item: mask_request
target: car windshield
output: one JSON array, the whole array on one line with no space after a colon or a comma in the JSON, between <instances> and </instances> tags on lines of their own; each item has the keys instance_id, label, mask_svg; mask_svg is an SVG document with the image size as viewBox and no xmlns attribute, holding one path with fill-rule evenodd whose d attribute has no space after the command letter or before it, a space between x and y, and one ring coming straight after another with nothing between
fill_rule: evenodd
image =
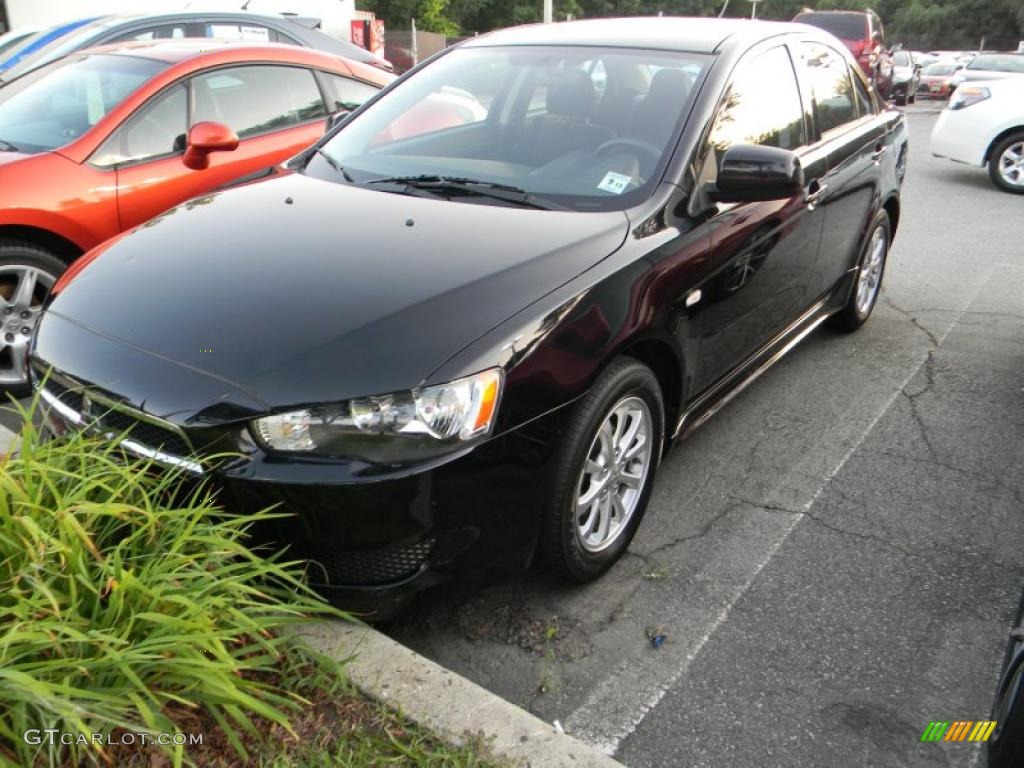
<instances>
[{"instance_id":1,"label":"car windshield","mask_svg":"<svg viewBox=\"0 0 1024 768\"><path fill-rule=\"evenodd\" d=\"M956 65L950 64L935 63L928 66L922 71L922 74L928 76L947 76L953 74L956 70Z\"/></svg>"},{"instance_id":2,"label":"car windshield","mask_svg":"<svg viewBox=\"0 0 1024 768\"><path fill-rule=\"evenodd\" d=\"M910 66L910 57L908 53L904 51L893 54L893 62L895 66L904 67Z\"/></svg>"},{"instance_id":3,"label":"car windshield","mask_svg":"<svg viewBox=\"0 0 1024 768\"><path fill-rule=\"evenodd\" d=\"M977 56L967 65L967 69L977 70L1020 73L1024 73L1024 55L1010 54L1003 54L999 55L981 55Z\"/></svg>"},{"instance_id":4,"label":"car windshield","mask_svg":"<svg viewBox=\"0 0 1024 768\"><path fill-rule=\"evenodd\" d=\"M641 200L658 180L708 62L706 55L620 48L568 48L517 46L455 49L379 98L350 120L323 148L324 156L310 162L310 172L329 172L315 163L339 165L348 181L394 192L384 180L424 176L438 182L475 180L484 184L511 187L537 199L580 210L621 210ZM464 194L457 199L470 202L495 202Z\"/></svg>"},{"instance_id":5,"label":"car windshield","mask_svg":"<svg viewBox=\"0 0 1024 768\"><path fill-rule=\"evenodd\" d=\"M0 142L22 152L33 153L49 150L65 145L82 135L146 81L167 67L166 63L143 58L120 55L95 55L66 58L30 73L0 89Z\"/></svg>"},{"instance_id":6,"label":"car windshield","mask_svg":"<svg viewBox=\"0 0 1024 768\"><path fill-rule=\"evenodd\" d=\"M865 14L853 12L814 12L798 14L793 21L809 24L824 30L843 40L862 40L867 38L867 18Z\"/></svg>"}]
</instances>

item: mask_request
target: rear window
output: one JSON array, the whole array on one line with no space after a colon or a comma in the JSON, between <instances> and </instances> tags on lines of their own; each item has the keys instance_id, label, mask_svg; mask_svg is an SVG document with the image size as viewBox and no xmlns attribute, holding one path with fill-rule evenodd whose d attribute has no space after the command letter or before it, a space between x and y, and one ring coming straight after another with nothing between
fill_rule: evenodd
<instances>
[{"instance_id":1,"label":"rear window","mask_svg":"<svg viewBox=\"0 0 1024 768\"><path fill-rule=\"evenodd\" d=\"M956 70L956 66L952 64L941 64L938 63L927 66L922 72L922 74L928 76L945 76L952 75Z\"/></svg>"},{"instance_id":2,"label":"rear window","mask_svg":"<svg viewBox=\"0 0 1024 768\"><path fill-rule=\"evenodd\" d=\"M905 67L910 65L910 55L906 52L897 52L893 57L893 62L895 66Z\"/></svg>"},{"instance_id":3,"label":"rear window","mask_svg":"<svg viewBox=\"0 0 1024 768\"><path fill-rule=\"evenodd\" d=\"M861 13L845 12L813 12L809 13L801 13L794 18L794 22L806 23L824 30L843 40L862 40L868 38L867 16Z\"/></svg>"}]
</instances>

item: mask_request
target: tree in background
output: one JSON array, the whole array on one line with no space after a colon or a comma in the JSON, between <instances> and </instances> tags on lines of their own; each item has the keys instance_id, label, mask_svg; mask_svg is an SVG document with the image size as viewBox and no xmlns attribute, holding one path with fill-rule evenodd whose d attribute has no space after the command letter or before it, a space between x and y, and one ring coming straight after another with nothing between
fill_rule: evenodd
<instances>
[{"instance_id":1,"label":"tree in background","mask_svg":"<svg viewBox=\"0 0 1024 768\"><path fill-rule=\"evenodd\" d=\"M1006 47L1018 39L1024 39L1024 0L877 0L872 5L882 18L890 38L925 47L970 47L978 44L983 36ZM357 0L360 7L375 12L391 29L407 29L413 17L420 29L451 35L483 32L502 27L541 21L543 0ZM646 15L717 16L725 0L555 0L555 18L560 21L570 15L575 18L589 18ZM789 20L805 7L823 10L862 10L869 3L864 0L766 0L758 6L758 16L766 19ZM750 4L745 0L729 0L727 17L749 16Z\"/></svg>"}]
</instances>

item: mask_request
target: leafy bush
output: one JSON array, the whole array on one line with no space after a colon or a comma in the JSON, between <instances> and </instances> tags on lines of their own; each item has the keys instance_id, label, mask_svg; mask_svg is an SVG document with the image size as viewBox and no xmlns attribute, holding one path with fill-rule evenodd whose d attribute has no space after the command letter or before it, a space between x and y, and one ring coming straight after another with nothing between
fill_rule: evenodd
<instances>
[{"instance_id":1,"label":"leafy bush","mask_svg":"<svg viewBox=\"0 0 1024 768\"><path fill-rule=\"evenodd\" d=\"M274 683L273 669L302 649L280 630L292 623L339 613L323 604L302 582L301 565L264 558L246 548L246 530L255 520L269 515L236 516L222 512L204 489L190 490L181 474L155 470L148 461L129 460L110 442L79 435L44 441L27 416L19 453L0 460L0 763L22 764L104 762L110 749L90 744L25 744L24 733L30 729L54 729L67 734L118 734L127 731L150 734L175 733L174 712L188 714L203 708L214 718L240 755L246 754L240 736L256 714L289 730L288 714L303 700ZM189 760L185 748L169 744L160 749L178 765Z\"/></svg>"}]
</instances>

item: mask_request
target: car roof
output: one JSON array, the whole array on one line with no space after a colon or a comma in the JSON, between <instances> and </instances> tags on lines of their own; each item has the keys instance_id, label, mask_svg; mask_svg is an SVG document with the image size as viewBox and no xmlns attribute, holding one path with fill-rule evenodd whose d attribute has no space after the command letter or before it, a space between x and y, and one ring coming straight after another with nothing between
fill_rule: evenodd
<instances>
[{"instance_id":1,"label":"car roof","mask_svg":"<svg viewBox=\"0 0 1024 768\"><path fill-rule=\"evenodd\" d=\"M311 56L325 58L334 62L345 61L342 57L324 52L287 44L269 43L211 38L179 38L147 41L129 41L90 47L77 52L78 56L100 54L148 58L171 64L175 64L197 57L230 51L235 58L244 59L251 57L256 58L274 51L292 54L292 59L305 59Z\"/></svg>"},{"instance_id":2,"label":"car roof","mask_svg":"<svg viewBox=\"0 0 1024 768\"><path fill-rule=\"evenodd\" d=\"M165 20L200 18L226 18L243 20L281 22L295 24L290 18L279 14L252 12L240 10L208 10L200 8L193 9L156 11L145 13L122 13L105 15L93 18L88 25L90 29L103 30L135 22L151 22Z\"/></svg>"},{"instance_id":3,"label":"car roof","mask_svg":"<svg viewBox=\"0 0 1024 768\"><path fill-rule=\"evenodd\" d=\"M550 45L643 48L701 53L714 53L729 45L751 44L758 40L789 33L809 34L819 32L814 28L803 24L757 21L741 19L670 17L636 17L632 18L598 19L546 24L535 24L500 30L473 38L463 43L463 47L485 47L509 45Z\"/></svg>"}]
</instances>

